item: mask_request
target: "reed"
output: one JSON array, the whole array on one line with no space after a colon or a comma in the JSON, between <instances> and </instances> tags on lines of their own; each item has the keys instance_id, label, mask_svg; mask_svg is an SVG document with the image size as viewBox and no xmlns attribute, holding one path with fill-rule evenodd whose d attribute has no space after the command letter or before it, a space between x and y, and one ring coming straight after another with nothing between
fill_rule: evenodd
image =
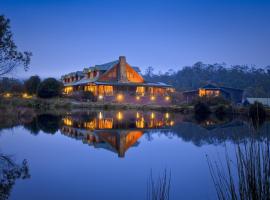
<instances>
[{"instance_id":1,"label":"reed","mask_svg":"<svg viewBox=\"0 0 270 200\"><path fill-rule=\"evenodd\" d=\"M211 176L216 190L217 196L219 200L269 200L270 198L270 143L268 140L262 141L256 141L252 138L251 140L241 145L237 144L235 148L235 157L236 161L234 163L231 158L228 154L227 149L225 154L226 160L225 166L224 168L221 162L213 162L207 157L208 164Z\"/></svg>"},{"instance_id":2,"label":"reed","mask_svg":"<svg viewBox=\"0 0 270 200\"><path fill-rule=\"evenodd\" d=\"M168 173L167 170L164 170L163 174L159 176L155 181L151 170L149 178L147 185L147 199L150 200L169 200L170 198L169 194L170 196L171 178L171 172Z\"/></svg>"}]
</instances>

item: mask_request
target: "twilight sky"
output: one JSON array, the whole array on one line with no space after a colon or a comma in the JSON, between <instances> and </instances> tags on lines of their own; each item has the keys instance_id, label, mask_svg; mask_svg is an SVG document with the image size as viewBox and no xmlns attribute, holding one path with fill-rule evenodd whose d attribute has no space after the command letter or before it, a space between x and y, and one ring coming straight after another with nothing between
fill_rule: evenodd
<instances>
[{"instance_id":1,"label":"twilight sky","mask_svg":"<svg viewBox=\"0 0 270 200\"><path fill-rule=\"evenodd\" d=\"M11 27L14 34L14 38L20 50L30 50L33 54L30 70L26 73L19 70L13 73L13 76L20 78L35 74L45 77L51 76L59 77L63 74L83 69L84 67L116 60L119 55L125 55L129 64L141 67L142 71L149 66L153 66L156 72L165 71L171 68L176 70L186 65L191 65L198 61L207 63L224 62L228 64L245 64L263 66L270 65L270 0L153 0L40 0L0 0L0 14L3 14L11 20Z\"/></svg>"}]
</instances>

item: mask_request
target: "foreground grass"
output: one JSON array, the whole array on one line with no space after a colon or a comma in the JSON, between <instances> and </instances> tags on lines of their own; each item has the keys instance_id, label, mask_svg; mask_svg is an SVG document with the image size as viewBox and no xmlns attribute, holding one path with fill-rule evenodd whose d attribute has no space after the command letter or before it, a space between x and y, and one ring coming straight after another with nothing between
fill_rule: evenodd
<instances>
[{"instance_id":1,"label":"foreground grass","mask_svg":"<svg viewBox=\"0 0 270 200\"><path fill-rule=\"evenodd\" d=\"M232 162L231 158L226 151L226 165L224 169L221 163L213 162L208 159L209 168L216 190L218 199L221 200L270 200L270 141L259 142L252 140L242 146L239 143L236 147L235 153L236 163Z\"/></svg>"}]
</instances>

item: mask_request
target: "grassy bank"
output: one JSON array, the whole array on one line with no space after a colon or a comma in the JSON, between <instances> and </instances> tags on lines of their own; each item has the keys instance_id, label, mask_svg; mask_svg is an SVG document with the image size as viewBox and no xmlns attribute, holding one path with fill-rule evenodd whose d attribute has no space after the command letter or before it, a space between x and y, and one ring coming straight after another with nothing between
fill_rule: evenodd
<instances>
[{"instance_id":1,"label":"grassy bank","mask_svg":"<svg viewBox=\"0 0 270 200\"><path fill-rule=\"evenodd\" d=\"M33 108L37 110L59 110L64 109L62 110L83 109L121 109L125 110L126 109L147 110L166 111L182 113L184 114L193 112L194 108L193 106L184 104L180 105L173 105L163 106L152 104L147 104L143 105L139 104L117 103L90 102L81 102L73 100L66 98L54 98L50 99L32 98L27 99L23 98L13 97L15 98L4 98L0 99L0 109L9 107ZM230 112L229 114L244 114L242 115L248 114L248 108L244 107L234 107ZM215 106L209 108L214 112L216 108ZM266 109L268 115L270 115L270 109Z\"/></svg>"},{"instance_id":2,"label":"grassy bank","mask_svg":"<svg viewBox=\"0 0 270 200\"><path fill-rule=\"evenodd\" d=\"M13 107L26 107L41 110L68 109L66 110L73 109L124 109L122 110L128 109L145 110L168 111L173 111L183 113L188 113L193 110L193 106L179 105L171 105L166 107L158 105L151 104L143 105L138 104L118 103L114 103L92 102L82 102L69 99L65 98L54 98L50 99L32 98L27 99L21 98L12 98L4 98L0 100L0 108Z\"/></svg>"}]
</instances>

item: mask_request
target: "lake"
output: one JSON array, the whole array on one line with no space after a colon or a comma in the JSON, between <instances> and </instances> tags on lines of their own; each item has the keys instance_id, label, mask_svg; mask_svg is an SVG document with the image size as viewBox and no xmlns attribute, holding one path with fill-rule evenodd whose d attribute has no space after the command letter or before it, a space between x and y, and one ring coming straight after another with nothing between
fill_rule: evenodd
<instances>
[{"instance_id":1,"label":"lake","mask_svg":"<svg viewBox=\"0 0 270 200\"><path fill-rule=\"evenodd\" d=\"M0 154L5 157L1 161L1 198L18 199L96 199L100 200L111 199L127 199L131 200L146 199L151 173L153 180L156 180L166 172L171 175L170 184L170 199L217 199L216 193L207 162L206 154L210 160L224 162L225 149L230 156L234 154L236 144L246 141L253 137L259 142L270 136L270 124L267 120L255 129L250 120L242 117L232 116L218 118L213 116L195 118L190 115L182 115L174 113L163 113L151 111L118 111L92 110L86 111L76 110L57 114L45 113L28 113L5 118L0 121ZM15 169L21 171L7 182L8 175L13 174ZM9 166L9 161L14 164Z\"/></svg>"}]
</instances>

